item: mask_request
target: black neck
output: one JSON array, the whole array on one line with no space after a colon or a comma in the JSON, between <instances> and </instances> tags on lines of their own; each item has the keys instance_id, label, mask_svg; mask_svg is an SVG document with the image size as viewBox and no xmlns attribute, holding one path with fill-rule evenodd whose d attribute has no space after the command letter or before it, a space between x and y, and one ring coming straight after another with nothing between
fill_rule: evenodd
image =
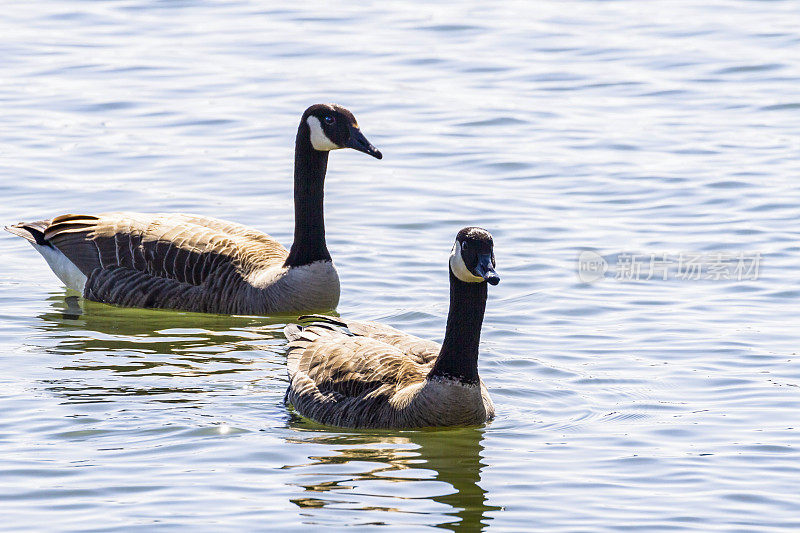
<instances>
[{"instance_id":1,"label":"black neck","mask_svg":"<svg viewBox=\"0 0 800 533\"><path fill-rule=\"evenodd\" d=\"M328 152L314 150L309 139L309 128L304 119L298 130L295 153L294 187L295 221L294 241L284 265L290 267L301 266L321 260L331 260L326 244L323 210L324 182L327 166Z\"/></svg>"},{"instance_id":2,"label":"black neck","mask_svg":"<svg viewBox=\"0 0 800 533\"><path fill-rule=\"evenodd\" d=\"M478 384L478 354L481 328L484 315L487 296L487 282L471 283L460 281L450 270L450 305L445 336L440 353L428 377L441 377L455 379L467 384Z\"/></svg>"}]
</instances>

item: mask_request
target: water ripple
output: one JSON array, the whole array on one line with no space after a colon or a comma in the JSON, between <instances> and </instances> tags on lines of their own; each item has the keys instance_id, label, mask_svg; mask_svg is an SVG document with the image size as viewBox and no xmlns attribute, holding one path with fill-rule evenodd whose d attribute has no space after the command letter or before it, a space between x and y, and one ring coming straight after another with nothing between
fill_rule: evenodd
<instances>
[{"instance_id":1,"label":"water ripple","mask_svg":"<svg viewBox=\"0 0 800 533\"><path fill-rule=\"evenodd\" d=\"M287 245L291 238L292 145L300 111L315 101L336 101L354 110L366 135L385 152L381 163L344 150L331 155L326 188L327 238L342 278L341 314L385 322L441 341L447 309L446 259L454 233L464 225L482 224L494 233L501 284L489 293L480 370L496 404L498 419L485 427L437 431L339 432L300 420L282 405L286 379L283 318L227 317L122 309L69 299L27 243L2 235L0 401L0 504L5 520L0 530L37 530L46 522L65 530L124 531L182 527L200 531L388 526L402 531L434 526L453 530L642 531L795 530L800 506L796 494L800 365L797 350L800 175L798 155L799 14L791 2L676 3L645 11L625 2L412 3L267 6L243 2L131 1L103 4L49 0L8 5L0 22L3 202L3 223L68 213L125 209L198 212L263 228ZM763 264L757 279L737 280L577 279L579 252L597 251L616 269L626 253L761 253Z\"/></svg>"}]
</instances>

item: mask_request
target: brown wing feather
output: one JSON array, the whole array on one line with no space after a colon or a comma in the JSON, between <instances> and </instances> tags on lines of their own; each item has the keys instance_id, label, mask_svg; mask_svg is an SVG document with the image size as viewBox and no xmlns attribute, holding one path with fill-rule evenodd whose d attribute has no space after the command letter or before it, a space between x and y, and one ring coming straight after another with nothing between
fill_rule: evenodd
<instances>
[{"instance_id":1,"label":"brown wing feather","mask_svg":"<svg viewBox=\"0 0 800 533\"><path fill-rule=\"evenodd\" d=\"M353 321L322 315L306 315L300 317L300 320L317 320L346 327L351 333L378 340L395 347L408 356L416 359L421 363L429 363L436 359L442 346L435 342L415 336L381 323L369 321Z\"/></svg>"},{"instance_id":2,"label":"brown wing feather","mask_svg":"<svg viewBox=\"0 0 800 533\"><path fill-rule=\"evenodd\" d=\"M376 387L381 385L404 386L407 382L423 378L426 374L421 361L415 357L410 357L395 347L379 340L361 336L348 334L325 325L308 325L289 344L290 350L288 364L290 379L294 374L302 373L312 380L321 391L332 392L346 396L358 396L369 392Z\"/></svg>"},{"instance_id":3,"label":"brown wing feather","mask_svg":"<svg viewBox=\"0 0 800 533\"><path fill-rule=\"evenodd\" d=\"M405 353L399 348L380 339L344 332L337 327L338 319L332 319L327 323L317 323L302 328L295 325L288 326L285 331L289 341L288 369L291 383L285 399L304 415L325 424L352 426L355 422L377 419L377 413L381 412L381 417L392 416L393 408L390 401L399 390L424 381L430 369L428 365L412 354Z\"/></svg>"},{"instance_id":4,"label":"brown wing feather","mask_svg":"<svg viewBox=\"0 0 800 533\"><path fill-rule=\"evenodd\" d=\"M49 245L58 249L88 277L83 295L94 300L128 306L174 308L206 312L239 313L252 311L239 297L249 288L247 277L253 272L282 265L289 252L268 235L242 225L195 215L173 214L147 214L119 212L97 215L62 215L51 220L17 224L6 229L38 245Z\"/></svg>"},{"instance_id":5,"label":"brown wing feather","mask_svg":"<svg viewBox=\"0 0 800 533\"><path fill-rule=\"evenodd\" d=\"M45 239L67 256L87 277L96 269L124 268L193 285L203 284L207 279L232 265L242 277L253 271L282 263L289 253L285 248L269 236L248 227L211 218L191 215L123 213L102 214L98 216L80 215L63 215L52 220L44 232Z\"/></svg>"},{"instance_id":6,"label":"brown wing feather","mask_svg":"<svg viewBox=\"0 0 800 533\"><path fill-rule=\"evenodd\" d=\"M131 307L176 309L177 308L200 312L209 312L233 314L239 312L236 301L216 297L202 285L195 285L123 267L95 269L88 277L84 295L89 300Z\"/></svg>"}]
</instances>

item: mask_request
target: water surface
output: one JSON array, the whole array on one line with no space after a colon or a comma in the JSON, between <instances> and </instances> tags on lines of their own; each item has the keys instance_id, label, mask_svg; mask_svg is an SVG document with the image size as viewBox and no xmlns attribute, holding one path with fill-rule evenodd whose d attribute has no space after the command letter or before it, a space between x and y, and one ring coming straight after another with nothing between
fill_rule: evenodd
<instances>
[{"instance_id":1,"label":"water surface","mask_svg":"<svg viewBox=\"0 0 800 533\"><path fill-rule=\"evenodd\" d=\"M505 531L770 531L800 529L800 364L798 360L800 225L800 41L796 3L743 1L637 3L576 1L281 5L251 2L128 2L41 2L6 5L0 23L0 188L4 223L75 213L126 210L193 212L243 222L290 244L293 141L300 112L311 103L335 101L354 111L365 134L386 156L380 162L349 150L332 154L325 198L329 245L342 277L341 314L356 319L374 319L441 341L447 309L447 255L458 228L476 224L493 231L501 283L490 290L480 364L499 416L487 427L432 431L360 432L331 430L295 418L282 404L286 384L284 318L228 317L122 309L72 298L22 239L0 236L0 493L1 529L81 531L242 530L375 529L406 531L435 527ZM761 254L759 276L740 280L639 279L581 282L575 272L578 253L594 250L618 269L624 254Z\"/></svg>"}]
</instances>

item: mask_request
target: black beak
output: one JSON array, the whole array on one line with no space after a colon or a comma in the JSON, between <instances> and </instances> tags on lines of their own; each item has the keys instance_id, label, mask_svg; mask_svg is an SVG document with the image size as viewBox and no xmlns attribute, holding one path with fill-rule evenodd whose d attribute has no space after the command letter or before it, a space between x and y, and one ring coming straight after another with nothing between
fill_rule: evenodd
<instances>
[{"instance_id":1,"label":"black beak","mask_svg":"<svg viewBox=\"0 0 800 533\"><path fill-rule=\"evenodd\" d=\"M368 141L357 127L351 125L350 130L350 136L348 140L345 144L345 146L372 156L378 159L382 159L382 153Z\"/></svg>"},{"instance_id":2,"label":"black beak","mask_svg":"<svg viewBox=\"0 0 800 533\"><path fill-rule=\"evenodd\" d=\"M492 258L491 254L481 254L478 259L478 263L474 270L474 274L482 278L492 285L496 285L500 282L500 278L494 269L492 262Z\"/></svg>"}]
</instances>

